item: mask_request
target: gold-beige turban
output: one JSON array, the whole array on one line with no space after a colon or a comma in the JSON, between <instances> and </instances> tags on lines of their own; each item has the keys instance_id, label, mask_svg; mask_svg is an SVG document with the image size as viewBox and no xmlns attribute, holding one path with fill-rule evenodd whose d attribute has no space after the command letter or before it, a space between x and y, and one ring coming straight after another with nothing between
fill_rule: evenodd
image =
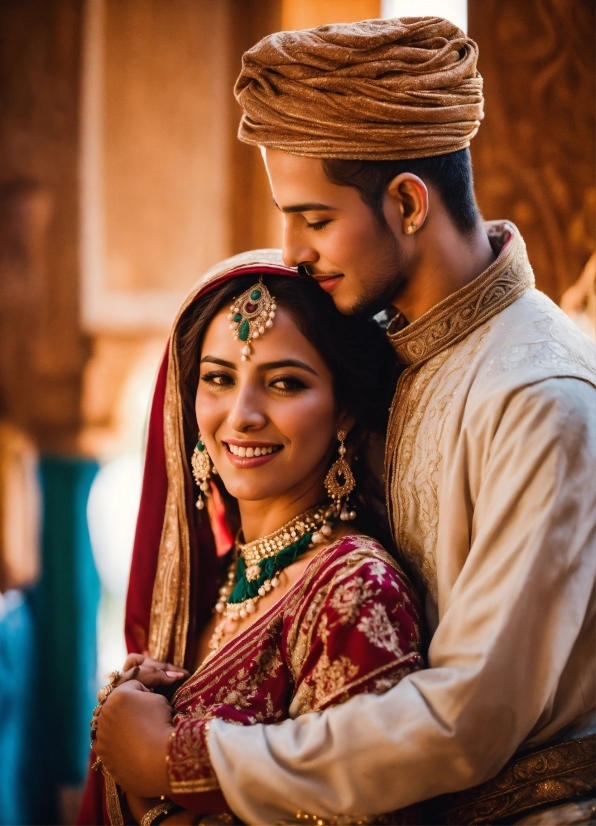
<instances>
[{"instance_id":1,"label":"gold-beige turban","mask_svg":"<svg viewBox=\"0 0 596 826\"><path fill-rule=\"evenodd\" d=\"M477 70L478 46L451 22L437 17L366 20L359 23L327 25L307 30L280 32L266 37L244 54L242 70L235 87L235 95L244 112L238 135L242 141L309 157L378 160L417 158L454 152L468 146L483 117L482 79Z\"/></svg>"}]
</instances>

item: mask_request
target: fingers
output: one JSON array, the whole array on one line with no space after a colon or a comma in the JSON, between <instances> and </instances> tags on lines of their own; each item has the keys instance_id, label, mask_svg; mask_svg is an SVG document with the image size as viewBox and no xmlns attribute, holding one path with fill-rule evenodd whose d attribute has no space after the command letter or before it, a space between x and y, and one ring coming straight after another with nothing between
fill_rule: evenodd
<instances>
[{"instance_id":1,"label":"fingers","mask_svg":"<svg viewBox=\"0 0 596 826\"><path fill-rule=\"evenodd\" d=\"M146 687L154 688L158 686L168 686L184 678L184 673L179 671L165 671L156 669L150 670L145 670L142 666L138 678Z\"/></svg>"},{"instance_id":2,"label":"fingers","mask_svg":"<svg viewBox=\"0 0 596 826\"><path fill-rule=\"evenodd\" d=\"M128 672L136 666L141 666L151 668L165 672L174 672L181 675L176 679L187 678L191 675L189 671L172 663L168 662L159 661L150 657L147 651L141 654L137 653L130 654L127 658L123 666L124 677L130 679Z\"/></svg>"},{"instance_id":3,"label":"fingers","mask_svg":"<svg viewBox=\"0 0 596 826\"><path fill-rule=\"evenodd\" d=\"M145 654L133 653L129 654L123 665L123 672L127 672L132 668L137 665L142 665L146 658Z\"/></svg>"},{"instance_id":4,"label":"fingers","mask_svg":"<svg viewBox=\"0 0 596 826\"><path fill-rule=\"evenodd\" d=\"M165 670L166 664L160 663L159 666L148 665L146 660L142 665L137 665L124 674L118 683L120 685L131 680L137 680L149 687L168 685L187 677L188 673L184 670L173 667L169 670Z\"/></svg>"},{"instance_id":5,"label":"fingers","mask_svg":"<svg viewBox=\"0 0 596 826\"><path fill-rule=\"evenodd\" d=\"M166 672L178 672L187 677L190 676L189 672L185 669L168 662L159 661L149 657L145 657L142 665Z\"/></svg>"},{"instance_id":6,"label":"fingers","mask_svg":"<svg viewBox=\"0 0 596 826\"><path fill-rule=\"evenodd\" d=\"M150 689L160 686L169 686L180 680L186 680L191 675L187 670L168 663L160 662L140 654L130 654L123 666L128 666L124 673L114 672L110 676L110 682L99 690L97 697L99 704L105 702L116 686L120 687L131 681L138 681Z\"/></svg>"},{"instance_id":7,"label":"fingers","mask_svg":"<svg viewBox=\"0 0 596 826\"><path fill-rule=\"evenodd\" d=\"M130 692L134 691L138 691L150 693L150 690L138 680L130 680L118 687L118 691L126 691Z\"/></svg>"}]
</instances>

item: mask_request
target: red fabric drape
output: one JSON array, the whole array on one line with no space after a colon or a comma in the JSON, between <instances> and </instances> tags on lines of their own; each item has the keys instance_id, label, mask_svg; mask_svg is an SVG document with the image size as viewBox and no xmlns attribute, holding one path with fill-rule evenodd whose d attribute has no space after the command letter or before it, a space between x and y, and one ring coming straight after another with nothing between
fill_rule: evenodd
<instances>
[{"instance_id":1,"label":"red fabric drape","mask_svg":"<svg viewBox=\"0 0 596 826\"><path fill-rule=\"evenodd\" d=\"M164 411L169 358L169 348L164 355L157 377L150 414L141 498L136 528L126 605L125 636L128 651L140 653L147 651L153 590L157 569L168 488L164 438ZM191 476L185 479L188 522L191 546L191 599L186 664L192 666L199 623L208 615L216 601L217 589L215 574L219 563L213 534L208 519L198 519L194 504L196 493ZM89 771L83 802L76 821L79 826L109 823L105 809L103 776L99 772ZM200 288L189 303L195 301L230 279L253 273L305 278L295 270L271 264L253 264L246 266L239 266L221 275L216 275ZM224 811L223 799L219 793L210 793L214 801L212 811ZM221 513L216 513L216 518L221 521ZM176 322L172 335L176 332Z\"/></svg>"}]
</instances>

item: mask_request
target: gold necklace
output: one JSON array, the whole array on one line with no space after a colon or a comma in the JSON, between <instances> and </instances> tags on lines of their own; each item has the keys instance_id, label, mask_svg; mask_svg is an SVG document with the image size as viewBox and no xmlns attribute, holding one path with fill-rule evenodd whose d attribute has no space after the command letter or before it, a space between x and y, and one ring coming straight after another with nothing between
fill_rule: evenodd
<instances>
[{"instance_id":1,"label":"gold necklace","mask_svg":"<svg viewBox=\"0 0 596 826\"><path fill-rule=\"evenodd\" d=\"M247 580L257 579L261 571L258 562L264 559L271 558L312 531L312 535L308 546L308 550L326 541L332 536L337 518L336 508L319 505L295 517L279 529L259 539L249 543L241 543L237 539L235 545L235 558L229 567L226 583L220 588L218 601L214 610L223 617L215 628L208 646L214 654L221 646L224 636L234 633L236 624L242 619L256 611L259 600L279 585L279 576L281 569L262 583L255 595L241 602L229 603L228 599L235 587L238 556L243 556L247 567L245 573Z\"/></svg>"},{"instance_id":2,"label":"gold necklace","mask_svg":"<svg viewBox=\"0 0 596 826\"><path fill-rule=\"evenodd\" d=\"M334 511L326 506L319 505L295 517L280 528L263 537L248 543L242 543L236 538L235 547L238 554L243 556L248 567L255 565L261 560L275 555L292 543L297 541L309 531L314 531L312 541L315 546L322 540L319 534L324 525L325 521L334 515Z\"/></svg>"}]
</instances>

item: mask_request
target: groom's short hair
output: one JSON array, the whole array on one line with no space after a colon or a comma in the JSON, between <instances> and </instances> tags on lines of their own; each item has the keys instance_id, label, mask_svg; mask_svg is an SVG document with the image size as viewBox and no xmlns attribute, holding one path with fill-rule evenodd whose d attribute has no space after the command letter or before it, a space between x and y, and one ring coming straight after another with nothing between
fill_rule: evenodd
<instances>
[{"instance_id":1,"label":"groom's short hair","mask_svg":"<svg viewBox=\"0 0 596 826\"><path fill-rule=\"evenodd\" d=\"M322 159L323 168L328 179L335 184L354 187L358 190L363 201L371 208L380 224L387 226L383 210L384 199L387 187L392 179L404 172L412 172L437 191L452 221L460 232L466 234L473 231L480 216L474 193L472 167L469 149L465 148L458 151L441 155L417 159L372 161L366 160Z\"/></svg>"}]
</instances>

